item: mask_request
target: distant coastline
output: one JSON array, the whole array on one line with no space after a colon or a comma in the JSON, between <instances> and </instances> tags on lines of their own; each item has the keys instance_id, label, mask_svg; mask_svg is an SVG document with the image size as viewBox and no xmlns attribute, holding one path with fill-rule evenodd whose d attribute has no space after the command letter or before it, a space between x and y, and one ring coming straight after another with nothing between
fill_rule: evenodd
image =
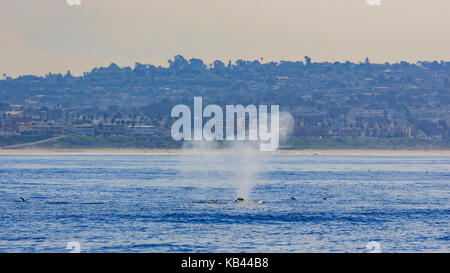
<instances>
[{"instance_id":1,"label":"distant coastline","mask_svg":"<svg viewBox=\"0 0 450 273\"><path fill-rule=\"evenodd\" d=\"M25 155L66 154L74 154L93 155L97 154L112 155L130 155L134 154L143 155L168 155L191 154L218 153L231 154L237 151L220 149L210 150L180 149L96 149L56 149L30 148L28 149L0 149L0 155ZM343 150L335 149L322 150L312 149L307 149L305 150L278 150L274 152L269 152L270 154L287 155L350 155L373 156L383 156L394 155L399 156L403 155L408 156L450 156L450 150L372 150L350 149Z\"/></svg>"},{"instance_id":2,"label":"distant coastline","mask_svg":"<svg viewBox=\"0 0 450 273\"><path fill-rule=\"evenodd\" d=\"M71 136L49 137L48 138L27 136L0 136L0 154L62 154L66 153L75 154L166 154L215 152L224 153L234 152L229 142L217 142L201 149L193 149L193 142L174 141L172 138L163 136L143 137L117 136ZM366 155L370 154L377 155L391 154L420 155L450 155L449 139L421 139L399 138L308 138L292 137L282 143L276 154L355 154ZM243 143L247 147L251 147L253 143Z\"/></svg>"}]
</instances>

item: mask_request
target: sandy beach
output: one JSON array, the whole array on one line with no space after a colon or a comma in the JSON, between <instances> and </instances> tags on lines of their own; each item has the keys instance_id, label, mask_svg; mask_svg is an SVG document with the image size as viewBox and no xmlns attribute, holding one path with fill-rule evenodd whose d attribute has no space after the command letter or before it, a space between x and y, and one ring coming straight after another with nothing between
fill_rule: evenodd
<instances>
[{"instance_id":1,"label":"sandy beach","mask_svg":"<svg viewBox=\"0 0 450 273\"><path fill-rule=\"evenodd\" d=\"M236 153L239 151L233 150L209 150L169 149L0 149L0 155L22 155L45 154L153 154L190 154L213 153ZM353 149L343 150L333 149L331 150L280 150L269 153L284 155L368 155L409 155L450 156L450 150L367 150Z\"/></svg>"}]
</instances>

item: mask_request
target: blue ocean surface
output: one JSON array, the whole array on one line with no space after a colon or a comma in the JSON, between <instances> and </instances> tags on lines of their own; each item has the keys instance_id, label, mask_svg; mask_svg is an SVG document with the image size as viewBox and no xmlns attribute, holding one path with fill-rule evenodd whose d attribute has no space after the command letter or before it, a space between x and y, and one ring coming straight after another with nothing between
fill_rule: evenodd
<instances>
[{"instance_id":1,"label":"blue ocean surface","mask_svg":"<svg viewBox=\"0 0 450 273\"><path fill-rule=\"evenodd\" d=\"M368 252L368 242L378 242L381 252L449 252L450 240L450 156L393 156L311 155L217 154L195 154L134 154L70 154L0 155L0 252L71 252L66 247L69 242L79 242L82 252ZM247 198L248 202L234 203L237 197ZM28 201L22 202L20 196Z\"/></svg>"}]
</instances>

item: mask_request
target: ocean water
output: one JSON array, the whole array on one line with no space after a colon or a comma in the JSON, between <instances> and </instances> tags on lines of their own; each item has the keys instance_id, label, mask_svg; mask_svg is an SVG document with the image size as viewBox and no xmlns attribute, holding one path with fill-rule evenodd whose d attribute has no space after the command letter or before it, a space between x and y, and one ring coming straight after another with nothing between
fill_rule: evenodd
<instances>
[{"instance_id":1,"label":"ocean water","mask_svg":"<svg viewBox=\"0 0 450 273\"><path fill-rule=\"evenodd\" d=\"M368 252L368 242L378 242L381 252L449 252L450 240L450 156L353 156L309 155L265 155L245 153L244 154L168 155L0 155L0 252L71 252L66 247L69 242L79 242L82 252ZM233 201L238 197L245 197L250 201L238 204ZM262 200L264 204L255 204L255 200ZM21 202L20 197L26 198L27 202Z\"/></svg>"}]
</instances>

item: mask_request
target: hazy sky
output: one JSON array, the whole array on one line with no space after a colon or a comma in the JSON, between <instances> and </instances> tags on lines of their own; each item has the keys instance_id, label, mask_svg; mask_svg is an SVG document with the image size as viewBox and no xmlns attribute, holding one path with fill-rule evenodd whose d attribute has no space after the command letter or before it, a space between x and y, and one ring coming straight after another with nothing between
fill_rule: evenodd
<instances>
[{"instance_id":1,"label":"hazy sky","mask_svg":"<svg viewBox=\"0 0 450 273\"><path fill-rule=\"evenodd\" d=\"M299 60L308 54L313 60L346 61L361 61L367 56L374 62L405 60L409 61L426 60L450 60L450 0L381 0L381 5L369 6L366 0L81 0L82 6L68 6L65 0L0 0L0 75L37 74L64 72L70 69L74 75L78 75L97 66L108 66L112 61L121 66L132 66L136 61L167 66L167 60L180 53L188 58L194 57L201 58L208 62L215 60L259 59L264 56L264 61Z\"/></svg>"}]
</instances>

